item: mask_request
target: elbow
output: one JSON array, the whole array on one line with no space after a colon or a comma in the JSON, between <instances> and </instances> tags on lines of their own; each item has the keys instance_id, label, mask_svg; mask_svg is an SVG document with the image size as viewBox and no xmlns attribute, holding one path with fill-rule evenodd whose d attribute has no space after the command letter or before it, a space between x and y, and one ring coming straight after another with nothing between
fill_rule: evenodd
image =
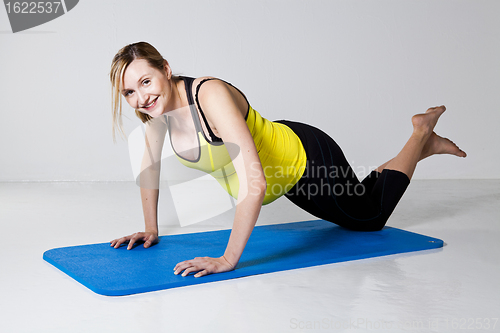
<instances>
[{"instance_id":1,"label":"elbow","mask_svg":"<svg viewBox=\"0 0 500 333\"><path fill-rule=\"evenodd\" d=\"M251 181L250 188L250 193L258 197L263 199L265 196L267 188L267 184L265 178L263 179L255 179Z\"/></svg>"}]
</instances>

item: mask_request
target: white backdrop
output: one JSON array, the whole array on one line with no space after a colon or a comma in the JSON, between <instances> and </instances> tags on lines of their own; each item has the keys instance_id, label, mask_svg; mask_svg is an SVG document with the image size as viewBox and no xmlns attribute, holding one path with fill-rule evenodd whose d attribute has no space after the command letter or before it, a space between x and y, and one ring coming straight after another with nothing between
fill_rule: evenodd
<instances>
[{"instance_id":1,"label":"white backdrop","mask_svg":"<svg viewBox=\"0 0 500 333\"><path fill-rule=\"evenodd\" d=\"M143 40L152 43L169 61L176 73L191 76L211 75L225 79L244 91L253 107L268 119L286 119L302 121L319 127L331 135L341 146L356 170L368 169L384 162L397 153L411 133L410 117L432 106L445 104L448 109L435 130L458 143L470 155L466 160L444 155L420 163L415 176L420 179L449 178L499 178L500 112L500 1L492 0L445 1L431 0L397 1L352 0L304 1L293 0L211 1L93 1L83 1L64 16L24 32L12 34L5 9L0 8L0 104L2 115L0 123L0 181L112 181L133 180L126 141L113 144L111 134L110 88L108 74L113 55L124 45ZM130 107L126 106L125 131L130 132L140 124Z\"/></svg>"}]
</instances>

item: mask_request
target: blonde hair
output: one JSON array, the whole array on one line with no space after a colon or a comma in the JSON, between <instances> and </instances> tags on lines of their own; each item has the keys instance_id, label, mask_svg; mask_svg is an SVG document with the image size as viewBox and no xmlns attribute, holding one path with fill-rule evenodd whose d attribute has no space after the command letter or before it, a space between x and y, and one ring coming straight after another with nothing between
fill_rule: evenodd
<instances>
[{"instance_id":1,"label":"blonde hair","mask_svg":"<svg viewBox=\"0 0 500 333\"><path fill-rule=\"evenodd\" d=\"M161 54L150 44L146 42L137 42L126 46L119 50L117 54L114 57L112 62L110 74L112 101L112 128L113 140L116 141L115 136L117 129L119 130L120 136L124 138L126 137L123 129L122 116L121 87L125 71L132 61L136 59L143 59L147 61L151 67L163 71L165 60ZM152 117L137 110L135 110L136 115L144 124L153 118ZM181 79L177 76L172 76L173 83Z\"/></svg>"}]
</instances>

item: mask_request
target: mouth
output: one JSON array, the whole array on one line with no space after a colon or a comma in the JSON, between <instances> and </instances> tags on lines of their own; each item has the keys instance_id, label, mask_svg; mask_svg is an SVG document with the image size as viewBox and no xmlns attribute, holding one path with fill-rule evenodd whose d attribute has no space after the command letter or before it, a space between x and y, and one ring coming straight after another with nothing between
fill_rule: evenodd
<instances>
[{"instance_id":1,"label":"mouth","mask_svg":"<svg viewBox=\"0 0 500 333\"><path fill-rule=\"evenodd\" d=\"M156 98L152 101L152 102L147 105L143 106L143 109L148 110L148 111L152 109L156 104L159 97L158 97Z\"/></svg>"}]
</instances>

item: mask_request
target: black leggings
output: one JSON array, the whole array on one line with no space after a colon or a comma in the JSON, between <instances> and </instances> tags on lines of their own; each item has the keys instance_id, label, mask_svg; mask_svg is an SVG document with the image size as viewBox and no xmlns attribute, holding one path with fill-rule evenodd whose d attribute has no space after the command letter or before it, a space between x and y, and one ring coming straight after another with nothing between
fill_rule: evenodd
<instances>
[{"instance_id":1,"label":"black leggings","mask_svg":"<svg viewBox=\"0 0 500 333\"><path fill-rule=\"evenodd\" d=\"M361 182L359 181L340 148L332 138L322 131L316 128L305 124L284 120L275 121L291 128L301 140L307 155L307 165L303 177L284 195L295 204L318 218L326 220L352 230L365 231L374 231L382 229L411 181L408 176L400 171L384 169L381 173L374 170Z\"/></svg>"}]
</instances>

